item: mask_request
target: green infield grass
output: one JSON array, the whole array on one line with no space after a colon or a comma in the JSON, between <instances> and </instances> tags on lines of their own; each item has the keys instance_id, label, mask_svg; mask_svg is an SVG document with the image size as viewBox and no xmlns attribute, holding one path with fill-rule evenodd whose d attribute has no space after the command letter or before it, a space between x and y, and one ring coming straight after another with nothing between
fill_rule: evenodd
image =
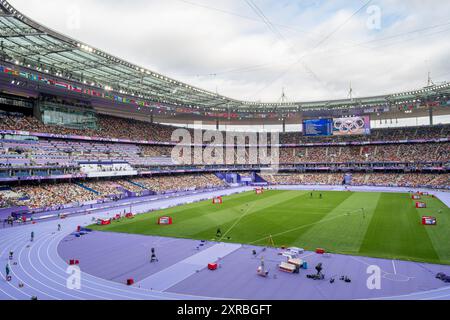
<instances>
[{"instance_id":1,"label":"green infield grass","mask_svg":"<svg viewBox=\"0 0 450 320\"><path fill-rule=\"evenodd\" d=\"M265 246L293 246L311 250L322 247L329 252L374 257L446 264L450 264L450 209L438 199L426 196L420 200L428 204L426 209L415 209L415 202L408 193L344 192L322 192L322 200L319 192L302 191L268 190L261 195L250 192L224 197L224 204L214 204L210 201L189 204L137 216L132 219L123 219L108 226L93 225L88 228L103 231L229 242ZM422 226L421 216L432 216L437 218L437 226ZM173 218L173 225L161 226L156 223L161 216L169 216ZM222 231L222 236L216 236L218 228Z\"/></svg>"}]
</instances>

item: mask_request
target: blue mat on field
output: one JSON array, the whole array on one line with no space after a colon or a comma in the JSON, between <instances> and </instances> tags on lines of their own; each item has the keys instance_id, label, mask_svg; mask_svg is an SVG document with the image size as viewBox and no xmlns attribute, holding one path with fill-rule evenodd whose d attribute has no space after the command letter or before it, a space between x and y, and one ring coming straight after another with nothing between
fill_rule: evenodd
<instances>
[{"instance_id":1,"label":"blue mat on field","mask_svg":"<svg viewBox=\"0 0 450 320\"><path fill-rule=\"evenodd\" d=\"M229 244L221 243L207 249L173 265L139 282L138 285L142 288L164 291L189 277L198 271L206 268L209 263L217 262L219 258L222 258L241 248L241 244Z\"/></svg>"}]
</instances>

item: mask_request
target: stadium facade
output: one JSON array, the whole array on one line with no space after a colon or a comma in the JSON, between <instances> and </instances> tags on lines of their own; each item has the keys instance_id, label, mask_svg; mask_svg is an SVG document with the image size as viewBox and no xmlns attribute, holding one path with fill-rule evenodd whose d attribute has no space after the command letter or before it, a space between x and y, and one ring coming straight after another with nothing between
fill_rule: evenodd
<instances>
[{"instance_id":1,"label":"stadium facade","mask_svg":"<svg viewBox=\"0 0 450 320\"><path fill-rule=\"evenodd\" d=\"M212 173L229 182L240 182L239 171L251 176L244 179L248 183L284 180L271 177L263 180L257 173L274 167L260 156L251 157L251 142L246 137L228 145L223 139L224 151L208 162L204 156L208 142L188 140L179 151L175 161L173 147L180 143L172 140L173 127L156 124L162 122L189 124L198 120L208 124L262 124L311 124L312 131L281 133L278 141L253 143L267 153L277 150L277 170L287 173L327 173L332 175L314 182L340 184L344 181L343 174L365 174L370 175L354 179L360 184L372 182L371 173L393 174L385 183L394 184L401 180L396 174L439 173L439 178L427 177L419 184L437 187L448 187L449 153L449 125L432 126L434 115L450 115L450 83L429 86L418 90L387 95L345 100L289 103L260 103L239 101L194 87L128 62L42 26L13 8L7 1L1 1L0 103L3 111L2 132L3 150L0 182L19 183L25 181L63 181L75 179L128 177L178 173ZM431 122L429 127L381 130L370 128L370 120L407 118L427 116ZM195 146L202 148L200 160L186 155L192 153ZM306 178L297 177L301 183ZM239 157L233 154L242 151Z\"/></svg>"},{"instance_id":2,"label":"stadium facade","mask_svg":"<svg viewBox=\"0 0 450 320\"><path fill-rule=\"evenodd\" d=\"M296 124L307 118L370 115L372 120L424 117L430 117L430 124L433 124L433 116L450 114L450 82L405 92L361 98L330 101L275 103L265 103L241 101L210 92L170 78L109 54L90 45L85 44L47 28L27 17L15 9L6 1L0 1L1 44L0 88L3 93L19 94L36 100L41 94L46 94L70 97L90 106L97 112L110 115L124 116L146 120L184 124L199 120L206 124Z\"/></svg>"}]
</instances>

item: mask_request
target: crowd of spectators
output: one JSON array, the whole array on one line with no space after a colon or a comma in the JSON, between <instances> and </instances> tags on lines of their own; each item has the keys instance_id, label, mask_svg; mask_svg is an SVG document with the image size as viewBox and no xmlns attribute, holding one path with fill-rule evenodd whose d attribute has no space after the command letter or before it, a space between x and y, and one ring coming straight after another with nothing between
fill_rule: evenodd
<instances>
[{"instance_id":1,"label":"crowd of spectators","mask_svg":"<svg viewBox=\"0 0 450 320\"><path fill-rule=\"evenodd\" d=\"M51 147L45 150L39 149L42 138L37 145L24 143L15 149L9 149L1 144L0 149L0 156L2 165L17 166L24 165L32 165L35 158L41 162L44 157L47 165L65 165L83 160L126 160L138 165L151 165L152 159L156 157L170 159L172 152L172 147L160 147L145 145L124 145L111 143L77 142L68 141L64 142L48 139L44 141ZM416 162L445 161L450 160L450 143L429 143L413 144L402 144L357 146L343 146L284 148L280 148L280 163L317 163L324 162L328 163L353 162L382 162L399 161ZM5 129L94 136L99 136L105 138L116 138L164 142L170 141L174 127L133 120L101 115L98 121L98 130L87 129L83 130L70 129L57 126L47 126L35 118L4 115L0 116L0 129ZM373 141L388 140L447 138L450 134L450 124L441 126L386 129L375 129L370 136L340 137L304 137L299 133L284 133L282 137L301 137L294 143L329 142L338 142L343 139L347 141L364 141L368 139ZM262 162L257 159L250 158L251 154L248 148L244 150L245 156L243 160L235 156L235 164L257 164ZM8 155L15 156L23 161L9 162ZM225 149L220 164L226 164L225 156L230 149ZM293 141L281 141L285 142L293 143Z\"/></svg>"},{"instance_id":2,"label":"crowd of spectators","mask_svg":"<svg viewBox=\"0 0 450 320\"><path fill-rule=\"evenodd\" d=\"M47 184L33 185L18 187L13 189L16 193L21 194L23 200L17 200L14 204L18 206L27 206L32 209L41 208L52 208L56 206L60 206L66 204L77 203L81 203L95 200L98 197L93 193L73 183L60 183L56 184Z\"/></svg>"},{"instance_id":3,"label":"crowd of spectators","mask_svg":"<svg viewBox=\"0 0 450 320\"><path fill-rule=\"evenodd\" d=\"M450 186L449 175L446 176L447 180L446 182L445 182L444 175L442 177L431 174L404 174L399 177L398 182L398 186L405 187L415 187L424 186L431 185L429 186L438 185L441 183L446 183L447 186ZM435 180L437 179L435 178L440 177L440 179Z\"/></svg>"},{"instance_id":4,"label":"crowd of spectators","mask_svg":"<svg viewBox=\"0 0 450 320\"><path fill-rule=\"evenodd\" d=\"M426 186L448 188L450 187L450 174L423 174L411 173L409 174L359 174L353 175L352 180L354 185L365 185L386 186L409 187L417 187Z\"/></svg>"},{"instance_id":5,"label":"crowd of spectators","mask_svg":"<svg viewBox=\"0 0 450 320\"><path fill-rule=\"evenodd\" d=\"M442 186L448 188L450 187L450 175L448 174L443 174L439 175L435 175L431 182L430 182L432 186Z\"/></svg>"},{"instance_id":6,"label":"crowd of spectators","mask_svg":"<svg viewBox=\"0 0 450 320\"><path fill-rule=\"evenodd\" d=\"M162 193L203 189L217 187L222 187L226 184L213 174L198 174L194 175L168 176L156 176L145 178L139 178L133 179L133 183L124 179L90 181L79 183L59 183L53 184L47 183L36 185L20 186L12 188L13 192L19 196L15 199L6 199L0 192L0 204L2 208L12 206L27 206L31 209L44 208L58 208L65 204L80 204L92 201L105 199L109 198L114 199L120 198L125 190L139 194L146 189L158 193Z\"/></svg>"},{"instance_id":7,"label":"crowd of spectators","mask_svg":"<svg viewBox=\"0 0 450 320\"><path fill-rule=\"evenodd\" d=\"M16 167L43 166L56 165L65 167L77 165L80 161L118 160L129 163L134 168L161 165L156 158L171 159L172 147L107 142L79 141L48 138L37 141L23 142L0 141L0 166ZM120 196L123 189L138 193L146 189L160 193L224 186L224 182L212 174L195 174L197 175L159 176L132 179L133 183L123 180L84 182L85 187L72 183L44 184L15 187L14 192L23 195L20 200L15 200L13 205L25 205L31 208L54 207L62 204L86 202L101 199L108 196ZM450 162L450 142L429 142L427 143L385 144L357 146L340 146L279 148L279 163L333 163L366 162L409 162L413 163L426 162ZM16 115L8 115L0 114L0 130L13 130L122 139L141 141L170 142L174 127L134 120L101 115L98 119L98 129L71 129L58 126L47 126L35 118ZM411 139L417 140L446 138L450 137L450 124L441 126L386 129L376 129L368 136L326 137L306 137L299 133L285 133L280 135L282 144L314 143L354 141L393 141ZM358 174L352 176L352 185L368 185L414 187L423 186L448 187L450 183L448 174L437 175L425 174ZM344 179L343 174L309 173L307 174L290 174L262 175L264 179L273 184L330 185L341 185ZM241 150L235 149L234 164L259 164L262 160L252 159L248 147ZM0 196L0 207L11 206L11 200ZM223 151L223 159L220 164L227 164L227 149ZM244 159L239 159L236 154L240 151L244 151Z\"/></svg>"},{"instance_id":8,"label":"crowd of spectators","mask_svg":"<svg viewBox=\"0 0 450 320\"><path fill-rule=\"evenodd\" d=\"M113 196L117 196L123 194L121 193L124 193L117 189L119 185L116 182L112 181L103 181L98 180L100 181L92 181L84 182L83 185L93 190L98 193L98 195L102 197Z\"/></svg>"},{"instance_id":9,"label":"crowd of spectators","mask_svg":"<svg viewBox=\"0 0 450 320\"><path fill-rule=\"evenodd\" d=\"M172 153L173 147L166 147L154 146L144 145L139 149L141 149L140 153L142 156L149 157L170 157Z\"/></svg>"},{"instance_id":10,"label":"crowd of spectators","mask_svg":"<svg viewBox=\"0 0 450 320\"><path fill-rule=\"evenodd\" d=\"M10 206L11 204L11 202L5 197L0 193L0 208L5 208Z\"/></svg>"},{"instance_id":11,"label":"crowd of spectators","mask_svg":"<svg viewBox=\"0 0 450 320\"><path fill-rule=\"evenodd\" d=\"M38 143L21 146L20 150L7 147L12 144L0 142L0 166L11 168L37 166L51 166L70 167L77 166L79 162L88 161L121 161L129 163L133 167L146 167L154 165L195 164L236 164L240 165L267 164L272 150L268 149L268 156L264 161L261 157L261 150L257 150L260 156L253 157L251 152L243 147L243 157L238 156L239 150L230 148L224 149L218 163L207 158L208 152L203 152L203 157L199 163L193 161L194 149L188 149L192 156L184 157L181 149L179 159L172 159L172 147L164 147L112 144L105 144L90 142L61 142L57 143L50 139ZM360 146L324 147L279 148L279 164L310 163L353 163L382 162L408 162L412 163L425 162L450 162L450 143L445 142L441 143L405 144ZM102 171L111 171L105 167ZM188 159L184 163L183 159Z\"/></svg>"},{"instance_id":12,"label":"crowd of spectators","mask_svg":"<svg viewBox=\"0 0 450 320\"><path fill-rule=\"evenodd\" d=\"M184 191L202 189L225 186L225 184L223 181L213 174L197 174L193 175L167 176L156 176L145 178L137 178L132 180L132 181L141 185L152 191L159 193L163 193L175 191Z\"/></svg>"},{"instance_id":13,"label":"crowd of spectators","mask_svg":"<svg viewBox=\"0 0 450 320\"><path fill-rule=\"evenodd\" d=\"M395 186L398 184L398 180L401 176L398 174L391 174L380 173L376 174L352 174L352 185L359 186L365 185L380 186Z\"/></svg>"},{"instance_id":14,"label":"crowd of spectators","mask_svg":"<svg viewBox=\"0 0 450 320\"><path fill-rule=\"evenodd\" d=\"M130 182L126 180L117 180L116 183L119 186L131 192L133 192L137 194L139 194L146 189Z\"/></svg>"},{"instance_id":15,"label":"crowd of spectators","mask_svg":"<svg viewBox=\"0 0 450 320\"><path fill-rule=\"evenodd\" d=\"M96 200L100 200L108 198L117 198L124 193L118 188L122 186L127 190L133 191L130 184L126 186L124 182L114 181L90 181L80 184L70 183L43 184L14 187L13 191L20 196L15 199L10 199L3 202L1 207L14 206L27 206L32 209L41 208L52 208L67 204L80 204Z\"/></svg>"},{"instance_id":16,"label":"crowd of spectators","mask_svg":"<svg viewBox=\"0 0 450 320\"><path fill-rule=\"evenodd\" d=\"M416 173L412 174L398 174L376 173L365 174L363 173L352 174L351 181L351 185L356 186L381 186L404 187L410 187L414 188L419 187L449 188L450 186L450 174L420 174ZM344 185L344 174L315 173L317 174L262 174L261 177L271 184L278 185Z\"/></svg>"},{"instance_id":17,"label":"crowd of spectators","mask_svg":"<svg viewBox=\"0 0 450 320\"><path fill-rule=\"evenodd\" d=\"M292 144L315 143L338 142L355 142L378 141L418 140L423 139L431 140L450 136L450 125L439 125L437 126L422 126L418 127L396 128L372 129L370 135L356 135L340 136L318 137L307 137L299 132L284 133L280 135L281 144Z\"/></svg>"},{"instance_id":18,"label":"crowd of spectators","mask_svg":"<svg viewBox=\"0 0 450 320\"><path fill-rule=\"evenodd\" d=\"M341 185L343 182L343 174L338 174L317 173L313 174L262 174L261 177L265 180L271 184L280 185L278 184L289 185Z\"/></svg>"},{"instance_id":19,"label":"crowd of spectators","mask_svg":"<svg viewBox=\"0 0 450 320\"><path fill-rule=\"evenodd\" d=\"M406 144L384 145L358 146L326 147L280 148L280 163L338 163L361 162L437 162L441 161L446 162L450 161L450 143L425 143L421 144Z\"/></svg>"},{"instance_id":20,"label":"crowd of spectators","mask_svg":"<svg viewBox=\"0 0 450 320\"><path fill-rule=\"evenodd\" d=\"M77 129L72 129L60 126L54 126L46 125L34 117L27 117L5 116L0 117L0 129L5 130L14 130L57 134L64 135L76 135L96 137L123 139L135 141L147 141L166 142L171 141L172 134L174 127L131 119L120 118L102 115L98 117L97 130L85 128L81 130Z\"/></svg>"},{"instance_id":21,"label":"crowd of spectators","mask_svg":"<svg viewBox=\"0 0 450 320\"><path fill-rule=\"evenodd\" d=\"M124 139L135 141L144 141L167 142L171 141L173 131L178 128L170 126L153 123L131 119L121 118L103 115L98 116L98 130L88 129L79 130L77 129L71 129L59 126L51 126L45 125L37 119L32 117L19 117L16 115L2 115L0 117L0 129L9 130L17 130L68 135L94 136L98 137ZM373 129L370 135L339 136L323 137L306 137L300 132L280 133L280 143L287 144L319 143L334 142L373 141L393 141L410 139L437 139L450 136L450 125L438 125L440 126L379 129ZM192 134L193 130L189 130Z\"/></svg>"},{"instance_id":22,"label":"crowd of spectators","mask_svg":"<svg viewBox=\"0 0 450 320\"><path fill-rule=\"evenodd\" d=\"M17 194L17 198L6 198L0 192L0 207L19 206L27 206L31 209L46 208L58 209L67 204L75 204L79 205L88 202L110 198L115 199L120 198L125 190L139 194L145 190L153 191L159 194L184 191L195 190L227 186L224 182L213 174L192 174L190 175L142 177L129 180L124 179L89 181L81 184L73 183L57 183L53 184L47 183L42 184L13 187L11 193ZM386 173L356 173L351 176L351 186L386 186L415 188L420 187L428 187L449 189L450 185L450 174L422 174L412 173L408 174ZM344 173L300 173L290 174L279 173L277 174L261 174L262 178L273 185L343 185L345 181Z\"/></svg>"}]
</instances>

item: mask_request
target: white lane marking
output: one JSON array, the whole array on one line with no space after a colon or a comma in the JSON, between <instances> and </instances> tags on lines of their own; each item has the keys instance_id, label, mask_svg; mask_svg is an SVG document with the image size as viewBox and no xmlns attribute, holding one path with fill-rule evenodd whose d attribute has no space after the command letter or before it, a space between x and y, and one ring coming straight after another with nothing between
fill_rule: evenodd
<instances>
[{"instance_id":1,"label":"white lane marking","mask_svg":"<svg viewBox=\"0 0 450 320\"><path fill-rule=\"evenodd\" d=\"M250 206L248 207L244 214L241 215L234 223L222 236L219 240L219 242L237 225L253 208L255 204L255 202Z\"/></svg>"}]
</instances>

